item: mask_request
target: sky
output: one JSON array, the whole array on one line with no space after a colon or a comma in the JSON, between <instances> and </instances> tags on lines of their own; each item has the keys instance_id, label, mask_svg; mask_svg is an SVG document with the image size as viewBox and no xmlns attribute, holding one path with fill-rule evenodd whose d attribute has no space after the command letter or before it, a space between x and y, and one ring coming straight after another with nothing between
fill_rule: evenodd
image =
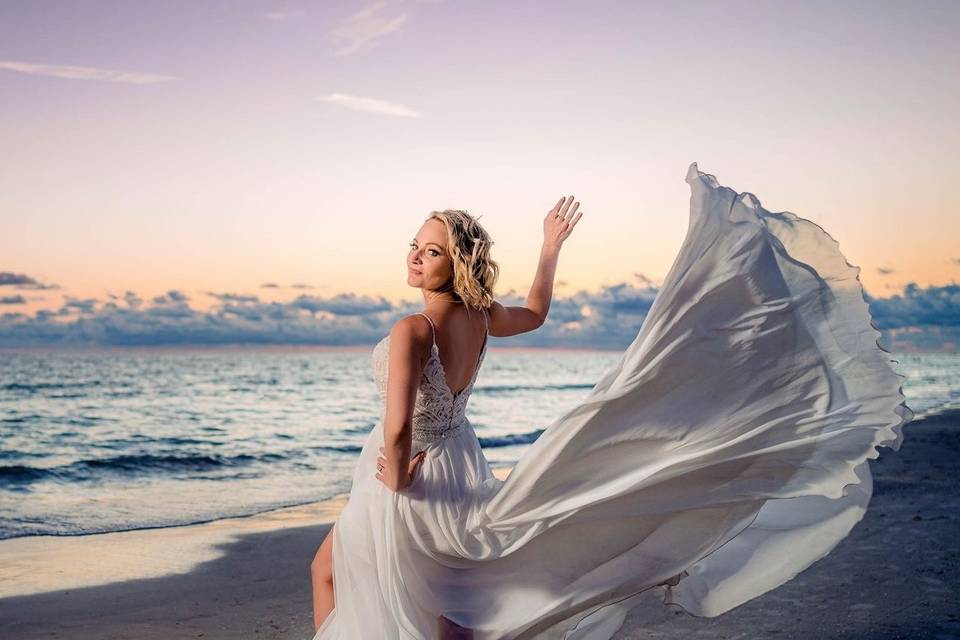
<instances>
[{"instance_id":1,"label":"sky","mask_svg":"<svg viewBox=\"0 0 960 640\"><path fill-rule=\"evenodd\" d=\"M294 319L305 327L286 336L291 341L368 342L384 329L364 317L415 310L423 295L406 284L406 246L431 210L458 208L473 212L494 237L493 255L502 267L497 299L522 301L534 277L545 214L563 195L575 195L584 214L560 256L556 300L572 309L619 296L637 300L640 318L675 257L688 226L689 187L683 178L691 161L735 190L753 192L769 211L792 211L827 228L859 273L879 320L891 328L923 324L929 345L955 344L954 337L930 338L929 331L959 334L960 220L955 176L960 172L960 38L960 5L956 2L572 2L413 0L286 2L259 1L71 2L4 0L0 5L0 344L82 342L244 341ZM637 331L632 316L610 320L625 330L613 343ZM223 321L216 340L196 328ZM109 337L120 321L142 324Z\"/></svg>"}]
</instances>

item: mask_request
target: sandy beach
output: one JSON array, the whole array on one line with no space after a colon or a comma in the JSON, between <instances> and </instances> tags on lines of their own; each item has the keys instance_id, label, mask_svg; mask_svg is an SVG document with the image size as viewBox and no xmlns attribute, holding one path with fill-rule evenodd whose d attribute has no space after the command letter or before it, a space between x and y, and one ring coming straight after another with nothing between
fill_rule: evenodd
<instances>
[{"instance_id":1,"label":"sandy beach","mask_svg":"<svg viewBox=\"0 0 960 640\"><path fill-rule=\"evenodd\" d=\"M328 501L195 525L72 537L39 536L0 541L0 638L21 640L67 638L74 640L168 640L184 638L239 640L250 638L306 640L312 637L309 562L346 500L346 495ZM908 424L902 450L881 449L881 458L870 462L875 480L874 498L865 517L833 552L788 583L717 618L696 618L663 605L651 593L648 605L635 608L616 638L790 639L851 638L871 639L922 638L944 640L960 636L960 409Z\"/></svg>"}]
</instances>

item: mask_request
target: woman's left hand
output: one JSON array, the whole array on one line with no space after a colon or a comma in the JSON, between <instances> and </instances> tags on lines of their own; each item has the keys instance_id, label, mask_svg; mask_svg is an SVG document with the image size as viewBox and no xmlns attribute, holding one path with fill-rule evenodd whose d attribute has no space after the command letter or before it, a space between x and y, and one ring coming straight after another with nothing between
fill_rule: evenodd
<instances>
[{"instance_id":1,"label":"woman's left hand","mask_svg":"<svg viewBox=\"0 0 960 640\"><path fill-rule=\"evenodd\" d=\"M426 455L426 451L421 451L412 458L408 465L407 473L402 475L405 479L402 486L397 487L393 486L395 480L399 474L393 472L387 460L383 455L384 451L384 447L379 447L380 454L377 459L377 469L376 478L393 491L397 492L401 491L410 485L413 481L415 473L424 460Z\"/></svg>"}]
</instances>

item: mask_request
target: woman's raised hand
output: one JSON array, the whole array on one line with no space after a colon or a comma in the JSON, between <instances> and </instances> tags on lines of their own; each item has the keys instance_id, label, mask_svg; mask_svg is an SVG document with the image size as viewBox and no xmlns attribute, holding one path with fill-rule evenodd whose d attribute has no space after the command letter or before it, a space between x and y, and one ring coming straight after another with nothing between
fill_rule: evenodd
<instances>
[{"instance_id":1,"label":"woman's raised hand","mask_svg":"<svg viewBox=\"0 0 960 640\"><path fill-rule=\"evenodd\" d=\"M544 220L544 245L559 250L563 242L570 234L582 215L582 212L578 212L579 202L574 202L572 195L560 199L554 207L549 211Z\"/></svg>"}]
</instances>

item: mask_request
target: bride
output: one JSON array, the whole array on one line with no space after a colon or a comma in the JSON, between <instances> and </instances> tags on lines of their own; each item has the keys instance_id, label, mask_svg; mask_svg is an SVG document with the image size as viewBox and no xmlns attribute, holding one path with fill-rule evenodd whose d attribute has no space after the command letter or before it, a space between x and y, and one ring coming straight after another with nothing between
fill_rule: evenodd
<instances>
[{"instance_id":1,"label":"bride","mask_svg":"<svg viewBox=\"0 0 960 640\"><path fill-rule=\"evenodd\" d=\"M525 452L504 481L493 476L465 410L491 335L504 337L537 329L546 319L559 251L582 215L572 198L562 198L547 215L538 271L525 306L505 307L491 298L499 267L490 257L491 238L475 219L463 211L433 212L417 233L407 258L408 283L423 290L424 311L400 319L373 351L373 373L384 407L360 454L348 502L311 563L316 639L423 638L607 640L617 633L629 609L648 591L696 616L717 616L780 585L831 551L863 516L873 491L867 460L878 457L878 446L900 449L903 426L913 418L867 308L856 267L847 262L832 237L816 224L788 212L768 212L754 195L726 188L691 164L685 177L692 191L687 236L635 339L580 403L557 418Z\"/></svg>"}]
</instances>

